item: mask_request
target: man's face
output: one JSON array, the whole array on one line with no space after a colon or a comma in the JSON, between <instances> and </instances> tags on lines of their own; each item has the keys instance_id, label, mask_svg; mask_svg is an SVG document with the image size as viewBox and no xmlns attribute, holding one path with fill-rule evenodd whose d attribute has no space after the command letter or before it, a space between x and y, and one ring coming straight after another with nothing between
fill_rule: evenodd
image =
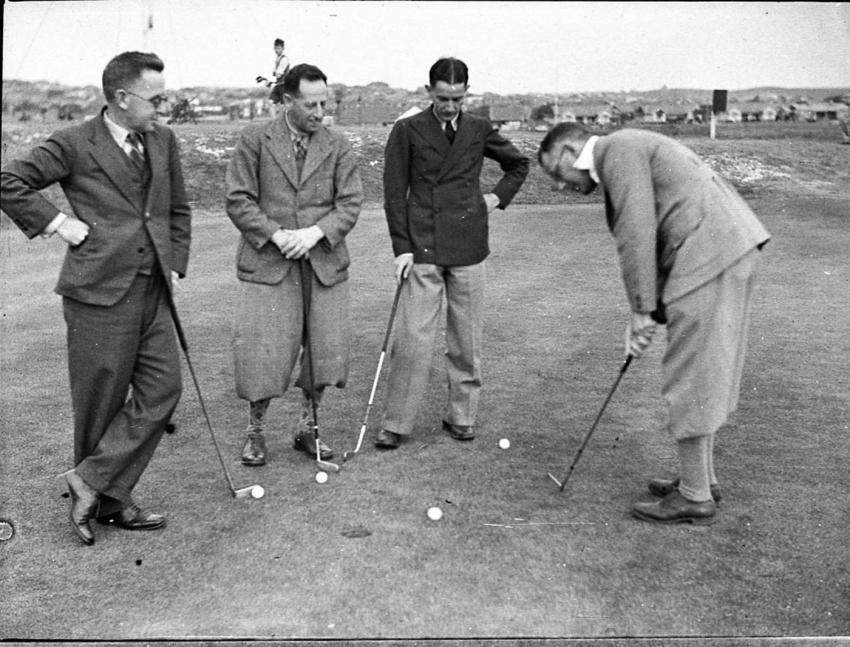
<instances>
[{"instance_id":1,"label":"man's face","mask_svg":"<svg viewBox=\"0 0 850 647\"><path fill-rule=\"evenodd\" d=\"M435 112L440 120L447 122L453 120L459 113L468 88L465 83L451 84L444 81L437 81L433 87L426 86L434 105Z\"/></svg>"},{"instance_id":2,"label":"man's face","mask_svg":"<svg viewBox=\"0 0 850 647\"><path fill-rule=\"evenodd\" d=\"M590 176L589 171L577 169L573 167L577 157L570 147L562 143L558 143L551 150L541 156L541 167L555 182L554 190L563 193L570 191L577 191L585 195L591 193L597 186Z\"/></svg>"},{"instance_id":3,"label":"man's face","mask_svg":"<svg viewBox=\"0 0 850 647\"><path fill-rule=\"evenodd\" d=\"M283 53L284 49L284 45L275 45L274 48L275 54L279 56Z\"/></svg>"},{"instance_id":4,"label":"man's face","mask_svg":"<svg viewBox=\"0 0 850 647\"><path fill-rule=\"evenodd\" d=\"M328 97L328 89L326 83L321 80L310 81L301 78L298 96L292 96L284 93L284 102L291 125L307 134L315 132L321 125Z\"/></svg>"},{"instance_id":5,"label":"man's face","mask_svg":"<svg viewBox=\"0 0 850 647\"><path fill-rule=\"evenodd\" d=\"M118 117L124 127L141 133L153 131L155 123L160 115L167 115L169 106L167 97L164 93L165 87L164 77L161 73L154 70L144 70L139 78L127 86L116 91L116 100L119 106L123 111Z\"/></svg>"}]
</instances>

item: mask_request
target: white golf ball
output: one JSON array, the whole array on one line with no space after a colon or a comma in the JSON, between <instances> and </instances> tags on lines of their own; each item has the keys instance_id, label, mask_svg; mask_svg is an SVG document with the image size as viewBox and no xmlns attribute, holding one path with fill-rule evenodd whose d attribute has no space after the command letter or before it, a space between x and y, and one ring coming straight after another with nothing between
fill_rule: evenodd
<instances>
[{"instance_id":1,"label":"white golf ball","mask_svg":"<svg viewBox=\"0 0 850 647\"><path fill-rule=\"evenodd\" d=\"M327 473L323 471L319 471L318 473L317 471L315 478L316 482L321 484L327 482L328 478L328 474Z\"/></svg>"},{"instance_id":2,"label":"white golf ball","mask_svg":"<svg viewBox=\"0 0 850 647\"><path fill-rule=\"evenodd\" d=\"M428 509L427 514L428 518L434 521L437 521L441 519L443 514L442 510L439 507L435 506Z\"/></svg>"},{"instance_id":3,"label":"white golf ball","mask_svg":"<svg viewBox=\"0 0 850 647\"><path fill-rule=\"evenodd\" d=\"M259 499L263 497L265 492L263 487L259 485L254 485L251 491L251 496L256 499Z\"/></svg>"},{"instance_id":4,"label":"white golf ball","mask_svg":"<svg viewBox=\"0 0 850 647\"><path fill-rule=\"evenodd\" d=\"M499 442L499 447L503 449L508 449L510 446L510 441L506 438L502 438Z\"/></svg>"}]
</instances>

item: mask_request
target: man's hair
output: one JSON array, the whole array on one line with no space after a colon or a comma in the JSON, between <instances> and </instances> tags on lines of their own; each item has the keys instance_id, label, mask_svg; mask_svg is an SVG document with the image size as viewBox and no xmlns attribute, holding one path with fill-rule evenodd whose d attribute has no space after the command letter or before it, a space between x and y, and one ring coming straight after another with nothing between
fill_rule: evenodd
<instances>
[{"instance_id":1,"label":"man's hair","mask_svg":"<svg viewBox=\"0 0 850 647\"><path fill-rule=\"evenodd\" d=\"M429 74L429 83L432 88L437 82L442 81L448 83L449 85L460 84L468 85L468 68L464 62L456 58L448 57L437 60L430 69Z\"/></svg>"},{"instance_id":2,"label":"man's hair","mask_svg":"<svg viewBox=\"0 0 850 647\"><path fill-rule=\"evenodd\" d=\"M591 133L581 124L573 122L561 122L552 127L542 141L537 154L538 163L542 164L542 156L550 152L555 145L564 139L574 141L583 140Z\"/></svg>"},{"instance_id":3,"label":"man's hair","mask_svg":"<svg viewBox=\"0 0 850 647\"><path fill-rule=\"evenodd\" d=\"M276 38L274 42L274 46L284 46L285 44L284 40L279 38Z\"/></svg>"},{"instance_id":4,"label":"man's hair","mask_svg":"<svg viewBox=\"0 0 850 647\"><path fill-rule=\"evenodd\" d=\"M300 91L300 83L302 79L309 81L322 81L327 85L327 76L317 67L310 64L302 63L293 67L286 73L283 83L283 92L292 96L298 96Z\"/></svg>"},{"instance_id":5,"label":"man's hair","mask_svg":"<svg viewBox=\"0 0 850 647\"><path fill-rule=\"evenodd\" d=\"M164 69L164 63L156 54L133 51L128 51L115 56L105 67L102 76L102 87L104 95L107 101L114 101L116 90L125 88L139 79L145 70L152 70L161 73Z\"/></svg>"}]
</instances>

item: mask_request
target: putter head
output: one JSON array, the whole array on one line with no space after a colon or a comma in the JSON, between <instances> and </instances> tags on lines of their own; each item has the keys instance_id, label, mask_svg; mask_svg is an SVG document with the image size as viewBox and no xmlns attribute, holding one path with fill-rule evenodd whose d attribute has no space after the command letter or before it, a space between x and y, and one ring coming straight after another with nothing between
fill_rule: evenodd
<instances>
[{"instance_id":1,"label":"putter head","mask_svg":"<svg viewBox=\"0 0 850 647\"><path fill-rule=\"evenodd\" d=\"M234 498L243 499L248 499L253 498L258 499L264 497L264 489L259 485L252 485L249 486L233 490L233 494Z\"/></svg>"},{"instance_id":2,"label":"putter head","mask_svg":"<svg viewBox=\"0 0 850 647\"><path fill-rule=\"evenodd\" d=\"M339 472L339 465L337 464L326 461L319 459L316 460L317 465L321 467L324 471L329 472Z\"/></svg>"},{"instance_id":3,"label":"putter head","mask_svg":"<svg viewBox=\"0 0 850 647\"><path fill-rule=\"evenodd\" d=\"M548 474L549 478L553 480L558 486L561 489L563 489L564 484L560 481L550 472Z\"/></svg>"}]
</instances>

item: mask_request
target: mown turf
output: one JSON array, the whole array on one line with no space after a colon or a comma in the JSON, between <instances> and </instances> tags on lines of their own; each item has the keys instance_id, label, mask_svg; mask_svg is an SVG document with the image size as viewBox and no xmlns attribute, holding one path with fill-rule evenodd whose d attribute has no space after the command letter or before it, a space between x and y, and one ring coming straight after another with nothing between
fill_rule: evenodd
<instances>
[{"instance_id":1,"label":"mown turf","mask_svg":"<svg viewBox=\"0 0 850 647\"><path fill-rule=\"evenodd\" d=\"M190 276L181 283L180 307L204 398L237 486L261 482L268 494L260 502L230 499L187 372L176 434L166 437L136 491L140 503L168 515L169 527L156 533L133 533L96 526L97 545L83 548L67 526L68 503L53 488L53 476L71 465L71 424L60 301L51 291L62 254L58 241L26 241L6 220L0 233L3 279L0 358L2 453L0 516L15 521L17 535L0 546L5 593L0 604L2 638L87 640L250 637L266 639L579 638L669 637L837 636L850 634L850 554L847 547L850 372L845 370L850 320L846 190L796 168L789 177L765 180L751 191L751 201L774 236L762 260L740 410L718 438L717 466L726 497L717 523L709 528L657 527L631 519L629 505L646 495L647 478L675 470L674 448L666 435L658 382L663 336L625 376L565 493L559 493L545 472L564 473L619 370L626 306L613 246L599 204L516 206L493 217L480 436L470 444L456 443L439 432L445 377L438 346L431 382L413 439L394 453L380 453L370 444L383 407L382 379L363 451L323 485L314 483L315 464L289 447L298 402L293 392L272 405L269 465L252 470L237 463L246 411L233 392L230 334L235 230L220 210L197 210ZM322 434L339 453L353 447L365 410L392 298L391 255L382 214L370 208L352 233L352 363L349 388L330 394L319 415ZM436 504L446 513L441 522L429 522L424 511ZM508 451L496 445L502 437L512 440Z\"/></svg>"}]
</instances>

